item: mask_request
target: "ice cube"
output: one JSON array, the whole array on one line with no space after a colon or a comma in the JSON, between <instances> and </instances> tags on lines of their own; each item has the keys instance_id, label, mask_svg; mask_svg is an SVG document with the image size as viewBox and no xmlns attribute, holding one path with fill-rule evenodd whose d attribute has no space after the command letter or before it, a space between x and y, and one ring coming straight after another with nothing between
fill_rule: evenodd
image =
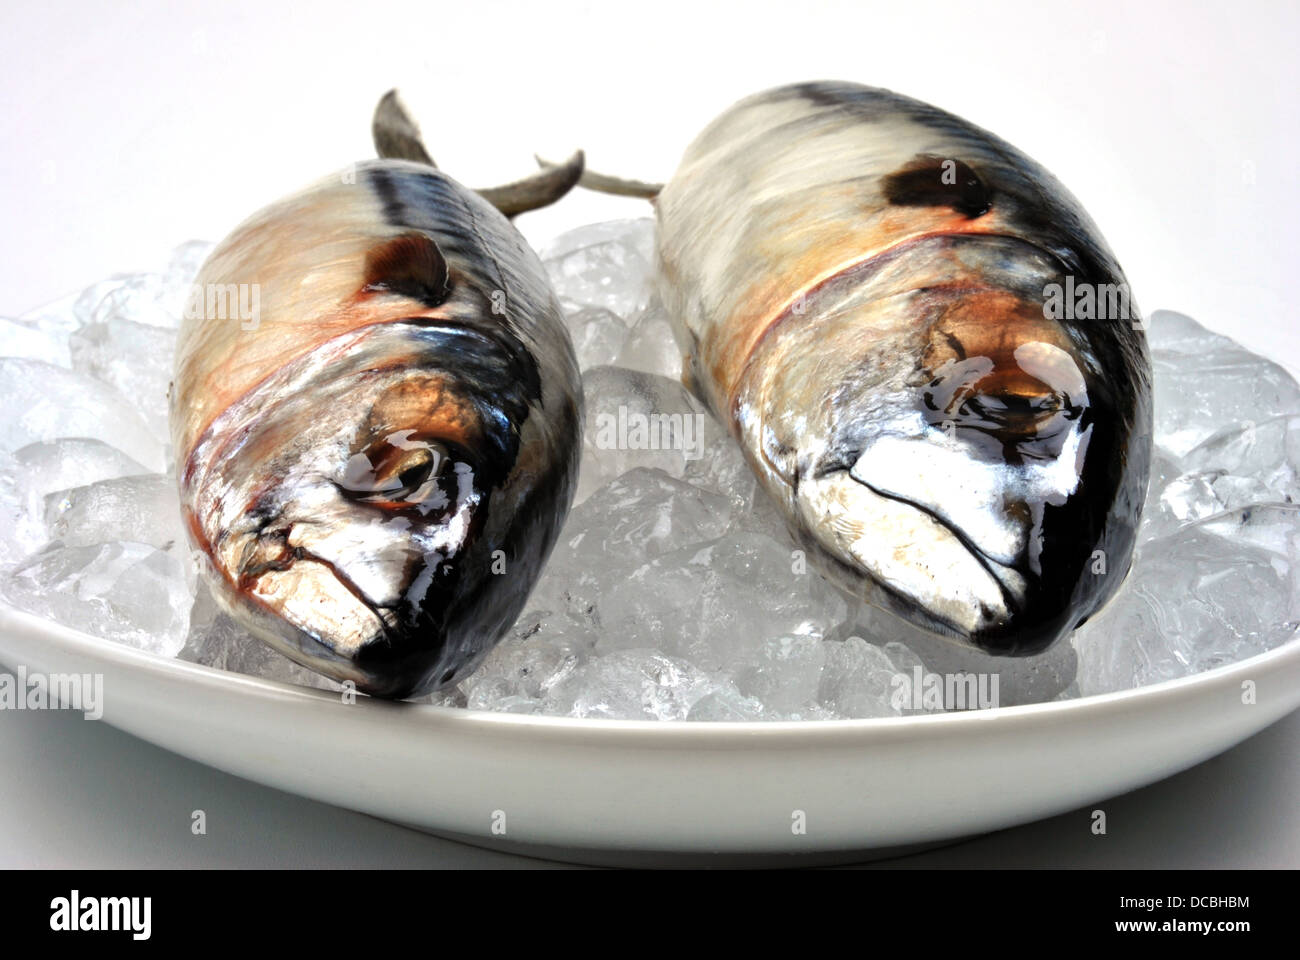
<instances>
[{"instance_id":1,"label":"ice cube","mask_svg":"<svg viewBox=\"0 0 1300 960\"><path fill-rule=\"evenodd\" d=\"M187 582L187 559L176 551L166 552L142 543L120 542L71 546L55 542L21 564L3 579L3 594L16 606L103 638L169 657L176 655L186 643L193 592Z\"/></svg>"},{"instance_id":2,"label":"ice cube","mask_svg":"<svg viewBox=\"0 0 1300 960\"><path fill-rule=\"evenodd\" d=\"M591 367L610 363L628 336L628 330L621 318L607 309L599 307L581 307L565 315L565 319L575 350L580 368L585 370Z\"/></svg>"},{"instance_id":3,"label":"ice cube","mask_svg":"<svg viewBox=\"0 0 1300 960\"><path fill-rule=\"evenodd\" d=\"M713 492L729 496L737 508L751 502L753 475L731 436L681 382L658 374L612 366L598 366L585 371L583 379L586 409L582 466L577 497L578 503L600 486L636 467L656 468Z\"/></svg>"},{"instance_id":4,"label":"ice cube","mask_svg":"<svg viewBox=\"0 0 1300 960\"><path fill-rule=\"evenodd\" d=\"M545 712L566 714L571 716L610 719L683 720L688 716L693 706L716 689L717 685L708 675L688 663L653 650L621 650L589 661L576 669L573 674L555 684L547 693L543 708Z\"/></svg>"},{"instance_id":5,"label":"ice cube","mask_svg":"<svg viewBox=\"0 0 1300 960\"><path fill-rule=\"evenodd\" d=\"M663 376L680 382L682 370L682 351L676 340L670 321L661 302L653 297L645 308L631 320L631 326L615 358L604 362L612 363L620 367Z\"/></svg>"},{"instance_id":6,"label":"ice cube","mask_svg":"<svg viewBox=\"0 0 1300 960\"><path fill-rule=\"evenodd\" d=\"M168 419L168 391L171 380L176 337L176 331L119 317L110 318L87 324L73 334L69 344L73 369L110 385L130 400L158 438L166 440Z\"/></svg>"},{"instance_id":7,"label":"ice cube","mask_svg":"<svg viewBox=\"0 0 1300 960\"><path fill-rule=\"evenodd\" d=\"M154 273L119 274L87 289L76 302L75 313L83 326L109 322L116 319L125 320L162 328L178 327L188 291L174 284L170 284L162 274Z\"/></svg>"},{"instance_id":8,"label":"ice cube","mask_svg":"<svg viewBox=\"0 0 1300 960\"><path fill-rule=\"evenodd\" d=\"M803 716L816 706L828 650L817 636L796 635L769 637L738 654L728 668L740 693L763 703L765 712L780 718Z\"/></svg>"},{"instance_id":9,"label":"ice cube","mask_svg":"<svg viewBox=\"0 0 1300 960\"><path fill-rule=\"evenodd\" d=\"M693 721L714 721L745 722L764 719L764 710L762 702L757 698L745 696L733 688L725 687L697 699L688 712L687 719Z\"/></svg>"},{"instance_id":10,"label":"ice cube","mask_svg":"<svg viewBox=\"0 0 1300 960\"><path fill-rule=\"evenodd\" d=\"M23 447L14 453L14 461L21 471L24 485L42 499L46 494L59 490L96 483L100 481L149 473L144 466L104 441L84 438L61 438L46 442L40 442Z\"/></svg>"},{"instance_id":11,"label":"ice cube","mask_svg":"<svg viewBox=\"0 0 1300 960\"><path fill-rule=\"evenodd\" d=\"M899 715L903 709L894 703L900 685L895 678L902 674L910 677L910 668L906 671L892 660L886 650L859 637L851 636L843 640L823 640L824 665L817 693L818 699L826 709L846 718L864 718Z\"/></svg>"},{"instance_id":12,"label":"ice cube","mask_svg":"<svg viewBox=\"0 0 1300 960\"><path fill-rule=\"evenodd\" d=\"M175 480L164 474L148 474L107 480L49 494L45 499L45 520L50 539L60 541L69 547L118 541L144 543L166 550L177 544L185 546L186 537L181 521L180 506Z\"/></svg>"},{"instance_id":13,"label":"ice cube","mask_svg":"<svg viewBox=\"0 0 1300 960\"><path fill-rule=\"evenodd\" d=\"M653 259L653 220L645 219L612 221L578 228L562 235L543 251L542 257L548 274L567 310L571 305L602 307L623 318L629 317L648 302Z\"/></svg>"},{"instance_id":14,"label":"ice cube","mask_svg":"<svg viewBox=\"0 0 1300 960\"><path fill-rule=\"evenodd\" d=\"M45 496L54 491L110 478L146 473L145 468L117 450L99 441L83 439L62 439L26 446L12 454L0 451L0 565L7 565L31 554L47 542L49 536L45 521Z\"/></svg>"},{"instance_id":15,"label":"ice cube","mask_svg":"<svg viewBox=\"0 0 1300 960\"><path fill-rule=\"evenodd\" d=\"M17 319L22 323L43 333L60 342L65 342L71 333L80 326L81 321L76 312L76 306L80 298L80 294L74 294L24 313ZM0 356L7 352L0 349Z\"/></svg>"},{"instance_id":16,"label":"ice cube","mask_svg":"<svg viewBox=\"0 0 1300 960\"><path fill-rule=\"evenodd\" d=\"M1295 492L1297 483L1297 458L1300 453L1300 416L1288 415L1242 425L1235 425L1217 432L1191 450L1183 457L1181 465L1185 472L1210 472L1256 478L1282 496Z\"/></svg>"},{"instance_id":17,"label":"ice cube","mask_svg":"<svg viewBox=\"0 0 1300 960\"><path fill-rule=\"evenodd\" d=\"M605 487L573 512L572 529L566 528L560 550L562 563L593 566L639 564L650 558L682 547L707 542L721 535L727 526L726 501L718 495L679 481L659 470L636 467Z\"/></svg>"},{"instance_id":18,"label":"ice cube","mask_svg":"<svg viewBox=\"0 0 1300 960\"><path fill-rule=\"evenodd\" d=\"M0 568L5 567L31 554L46 542L47 536L38 498L32 495L23 483L24 471L13 455L0 450Z\"/></svg>"},{"instance_id":19,"label":"ice cube","mask_svg":"<svg viewBox=\"0 0 1300 960\"><path fill-rule=\"evenodd\" d=\"M1189 524L1174 534L1143 545L1124 587L1105 609L1077 631L1072 639L1079 658L1079 689L1084 696L1174 679L1264 652L1292 638L1300 622L1300 505L1269 504L1238 509Z\"/></svg>"},{"instance_id":20,"label":"ice cube","mask_svg":"<svg viewBox=\"0 0 1300 960\"><path fill-rule=\"evenodd\" d=\"M714 543L692 545L672 551L628 569L624 566L616 576L605 570L599 578L582 576L571 595L582 599L597 630L596 650L603 654L626 648L653 648L691 659L711 649L709 625L699 619L709 585L709 571ZM718 665L715 658L707 666L715 669Z\"/></svg>"},{"instance_id":21,"label":"ice cube","mask_svg":"<svg viewBox=\"0 0 1300 960\"><path fill-rule=\"evenodd\" d=\"M573 510L549 561L547 571L534 594L534 603L561 610L586 627L604 632L599 606L611 591L627 582L637 569L657 557L685 547L692 550L724 532L728 524L728 500L673 478L657 470L638 468L611 482ZM667 597L653 585L649 598L663 604Z\"/></svg>"},{"instance_id":22,"label":"ice cube","mask_svg":"<svg viewBox=\"0 0 1300 960\"><path fill-rule=\"evenodd\" d=\"M35 442L77 437L104 440L153 472L162 472L165 461L164 447L130 400L113 387L87 376L40 361L0 357L0 403L11 413L0 422L0 449L13 450Z\"/></svg>"},{"instance_id":23,"label":"ice cube","mask_svg":"<svg viewBox=\"0 0 1300 960\"><path fill-rule=\"evenodd\" d=\"M803 552L791 548L790 544L759 533L744 531L722 537L711 552L705 597L699 614L702 640L712 639L711 650L721 654L715 666L725 669L734 659L729 649L734 642L750 644L756 638L814 638L819 640L846 617L848 604L844 596L807 565ZM709 657L697 653L701 663L708 664Z\"/></svg>"},{"instance_id":24,"label":"ice cube","mask_svg":"<svg viewBox=\"0 0 1300 960\"><path fill-rule=\"evenodd\" d=\"M1257 503L1300 501L1300 416L1285 416L1219 431L1174 462L1160 463L1155 471L1144 516L1142 540L1164 536L1186 524L1229 510Z\"/></svg>"},{"instance_id":25,"label":"ice cube","mask_svg":"<svg viewBox=\"0 0 1300 960\"><path fill-rule=\"evenodd\" d=\"M746 663L766 662L765 642L775 638L821 638L846 615L846 600L812 571L783 544L757 533L742 532L712 541L687 545L662 555L606 585L604 591L592 598L602 628L597 650L644 645L660 649L712 671L730 671Z\"/></svg>"},{"instance_id":26,"label":"ice cube","mask_svg":"<svg viewBox=\"0 0 1300 960\"><path fill-rule=\"evenodd\" d=\"M36 321L0 318L0 355L41 361L65 368L71 365L69 345L66 331L41 326Z\"/></svg>"},{"instance_id":27,"label":"ice cube","mask_svg":"<svg viewBox=\"0 0 1300 960\"><path fill-rule=\"evenodd\" d=\"M1167 532L1188 523L1220 513L1224 508L1215 491L1215 482L1222 476L1214 472L1186 473L1173 480L1160 491L1158 500L1152 506L1154 510L1167 515L1167 521L1152 529Z\"/></svg>"},{"instance_id":28,"label":"ice cube","mask_svg":"<svg viewBox=\"0 0 1300 960\"><path fill-rule=\"evenodd\" d=\"M722 493L730 499L737 514L744 514L766 525L761 529L770 530L782 528L784 524L766 492L758 487L749 465L739 447L726 431L710 416L701 421L699 456L688 461L682 478L693 484ZM777 518L774 524L766 522L772 518Z\"/></svg>"},{"instance_id":29,"label":"ice cube","mask_svg":"<svg viewBox=\"0 0 1300 960\"><path fill-rule=\"evenodd\" d=\"M555 629L557 615L547 611L530 610L524 614L510 636L493 649L480 667L461 686L471 709L506 709L510 712L536 712L552 688L572 675L586 658L588 645L581 641L578 625L561 622L559 630Z\"/></svg>"},{"instance_id":30,"label":"ice cube","mask_svg":"<svg viewBox=\"0 0 1300 960\"><path fill-rule=\"evenodd\" d=\"M1155 377L1154 390L1156 443L1176 457L1181 457L1219 431L1258 423L1274 417L1300 413L1300 387L1281 366L1250 352L1226 337L1210 332L1186 316L1168 311L1156 311L1149 320L1149 333Z\"/></svg>"},{"instance_id":31,"label":"ice cube","mask_svg":"<svg viewBox=\"0 0 1300 960\"><path fill-rule=\"evenodd\" d=\"M681 478L691 466L713 453L722 431L680 384L660 376L605 365L586 370L583 379L585 402L584 447L577 499L580 503L596 489L635 468L658 468L674 478Z\"/></svg>"}]
</instances>

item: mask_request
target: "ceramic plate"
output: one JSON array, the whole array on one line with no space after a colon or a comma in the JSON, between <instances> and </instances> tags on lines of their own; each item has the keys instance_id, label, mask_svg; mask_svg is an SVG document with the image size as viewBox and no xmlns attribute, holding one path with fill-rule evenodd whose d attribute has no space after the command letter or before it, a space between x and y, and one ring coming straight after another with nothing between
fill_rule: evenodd
<instances>
[{"instance_id":1,"label":"ceramic plate","mask_svg":"<svg viewBox=\"0 0 1300 960\"><path fill-rule=\"evenodd\" d=\"M103 674L103 721L171 751L260 783L478 844L568 859L607 862L684 858L849 860L880 852L994 830L1067 811L1160 780L1225 750L1300 706L1300 641L1199 675L1124 692L1067 701L946 714L864 720L736 723L611 721L513 715L362 699L346 705L333 693L239 675L140 652L13 609L0 607L0 659L14 670Z\"/></svg>"}]
</instances>

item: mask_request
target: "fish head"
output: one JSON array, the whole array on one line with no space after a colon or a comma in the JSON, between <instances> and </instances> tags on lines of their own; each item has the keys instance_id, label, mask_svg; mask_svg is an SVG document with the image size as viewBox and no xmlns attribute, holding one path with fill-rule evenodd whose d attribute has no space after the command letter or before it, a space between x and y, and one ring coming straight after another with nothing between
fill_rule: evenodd
<instances>
[{"instance_id":1,"label":"fish head","mask_svg":"<svg viewBox=\"0 0 1300 960\"><path fill-rule=\"evenodd\" d=\"M220 431L225 442L200 459L211 464L192 481L196 499L208 505L190 514L206 518L200 537L238 618L292 658L373 693L396 697L448 683L474 666L497 628L522 602L539 558L529 554L521 529L544 523L545 509L558 510L544 485L545 463L521 464L516 402L525 405L523 381L502 384L485 367L505 373L496 345L470 330L398 323L372 327L291 366L313 369L286 370L231 411L244 422ZM522 513L531 501L539 516ZM304 380L297 390L286 381Z\"/></svg>"},{"instance_id":2,"label":"fish head","mask_svg":"<svg viewBox=\"0 0 1300 960\"><path fill-rule=\"evenodd\" d=\"M774 351L750 426L772 487L784 489L795 531L823 561L821 565L840 586L927 629L998 655L1038 653L1075 628L1108 598L1128 570L1146 479L1150 407L1135 361L1098 356L1111 332L1073 330L1044 315L1041 298L1023 290L953 287L852 303L820 324L817 350L783 349L779 332L764 349ZM794 327L784 335L792 347L801 334Z\"/></svg>"},{"instance_id":3,"label":"fish head","mask_svg":"<svg viewBox=\"0 0 1300 960\"><path fill-rule=\"evenodd\" d=\"M543 412L538 371L531 353L484 319L492 305L465 284L433 310L386 290L379 308L413 314L356 326L293 359L226 410L197 446L181 479L196 540L215 569L221 600L237 619L292 659L371 694L400 698L444 686L467 674L517 617L567 511L576 468L579 397L552 398L556 411Z\"/></svg>"}]
</instances>

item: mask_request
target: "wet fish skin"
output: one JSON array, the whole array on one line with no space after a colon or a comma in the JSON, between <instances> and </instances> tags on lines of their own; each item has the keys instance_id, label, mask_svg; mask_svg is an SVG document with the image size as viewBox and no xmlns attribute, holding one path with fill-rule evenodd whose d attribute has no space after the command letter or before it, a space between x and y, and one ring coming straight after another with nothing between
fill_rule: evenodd
<instances>
[{"instance_id":1,"label":"wet fish skin","mask_svg":"<svg viewBox=\"0 0 1300 960\"><path fill-rule=\"evenodd\" d=\"M299 663L379 697L407 697L426 693L466 675L515 621L572 503L580 448L581 385L574 353L542 265L508 221L479 196L427 165L382 159L359 165L253 215L216 248L202 268L195 289L201 292L257 284L260 316L250 323L206 309L181 325L173 389L172 425L183 507L193 543L221 605L252 632Z\"/></svg>"},{"instance_id":2,"label":"wet fish skin","mask_svg":"<svg viewBox=\"0 0 1300 960\"><path fill-rule=\"evenodd\" d=\"M687 382L732 431L755 473L816 565L843 589L924 628L1000 655L1032 654L1051 645L1107 602L1129 567L1149 471L1151 436L1150 362L1136 304L1124 318L1059 320L1049 306L1053 286L1128 287L1122 270L1084 209L1048 172L1006 142L942 110L888 91L825 81L779 88L740 101L702 131L655 202L661 291L684 353Z\"/></svg>"}]
</instances>

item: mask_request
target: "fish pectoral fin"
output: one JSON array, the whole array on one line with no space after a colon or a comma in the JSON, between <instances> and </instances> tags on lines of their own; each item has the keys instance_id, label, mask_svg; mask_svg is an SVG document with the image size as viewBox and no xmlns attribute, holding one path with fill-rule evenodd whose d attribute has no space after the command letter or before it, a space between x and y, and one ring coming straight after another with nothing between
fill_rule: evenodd
<instances>
[{"instance_id":1,"label":"fish pectoral fin","mask_svg":"<svg viewBox=\"0 0 1300 960\"><path fill-rule=\"evenodd\" d=\"M540 173L497 187L478 189L476 192L508 217L550 205L561 198L580 182L585 168L585 156L579 149L566 162L543 169Z\"/></svg>"},{"instance_id":2,"label":"fish pectoral fin","mask_svg":"<svg viewBox=\"0 0 1300 960\"><path fill-rule=\"evenodd\" d=\"M379 158L409 160L437 168L424 146L418 128L401 101L396 89L390 89L380 100L372 118L372 136Z\"/></svg>"},{"instance_id":3,"label":"fish pectoral fin","mask_svg":"<svg viewBox=\"0 0 1300 960\"><path fill-rule=\"evenodd\" d=\"M449 270L447 262L435 241L425 233L409 231L370 249L366 256L364 290L396 293L414 299L428 306L437 306L445 301L450 291Z\"/></svg>"},{"instance_id":4,"label":"fish pectoral fin","mask_svg":"<svg viewBox=\"0 0 1300 960\"><path fill-rule=\"evenodd\" d=\"M595 192L646 199L653 203L658 194L662 191L664 184L612 177L585 168L578 181L578 185ZM544 170L553 169L562 165L536 156L537 164Z\"/></svg>"}]
</instances>

